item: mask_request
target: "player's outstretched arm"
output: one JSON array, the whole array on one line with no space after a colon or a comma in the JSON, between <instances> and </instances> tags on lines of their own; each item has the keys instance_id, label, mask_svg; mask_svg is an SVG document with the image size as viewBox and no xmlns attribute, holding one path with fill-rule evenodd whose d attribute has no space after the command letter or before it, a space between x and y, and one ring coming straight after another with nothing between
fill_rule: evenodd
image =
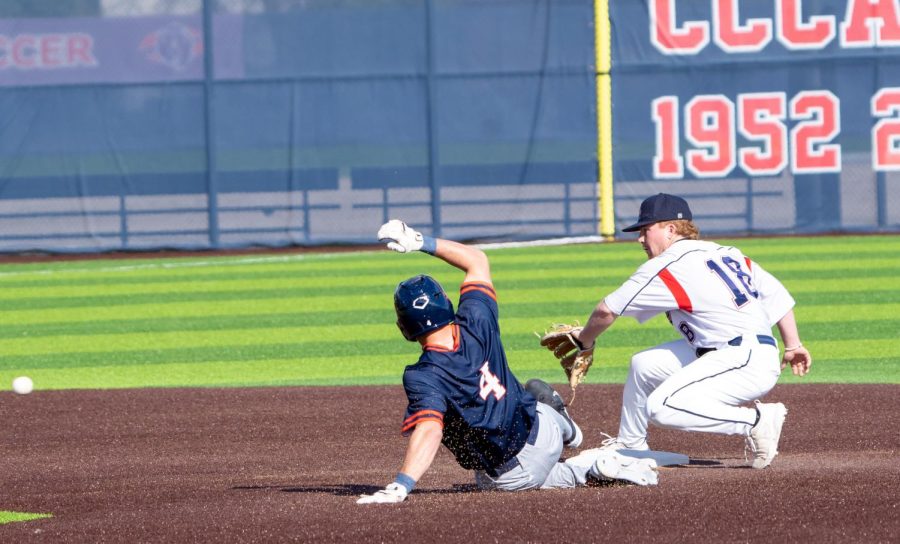
<instances>
[{"instance_id":1,"label":"player's outstretched arm","mask_svg":"<svg viewBox=\"0 0 900 544\"><path fill-rule=\"evenodd\" d=\"M418 424L410 437L404 461L400 471L394 481L383 489L371 495L363 495L358 499L357 504L395 503L403 502L416 483L431 465L441 444L442 436L442 425L436 421L423 421Z\"/></svg>"},{"instance_id":2,"label":"player's outstretched arm","mask_svg":"<svg viewBox=\"0 0 900 544\"><path fill-rule=\"evenodd\" d=\"M612 325L618 316L607 306L603 299L597 305L588 320L583 329L577 336L584 349L590 348L594 345L596 338Z\"/></svg>"},{"instance_id":3,"label":"player's outstretched arm","mask_svg":"<svg viewBox=\"0 0 900 544\"><path fill-rule=\"evenodd\" d=\"M454 241L426 236L399 220L394 219L382 225L378 232L378 239L385 243L389 249L402 253L420 251L433 255L462 270L466 273L465 282L476 281L480 282L491 283L491 278L488 257L479 249L459 243Z\"/></svg>"},{"instance_id":4,"label":"player's outstretched arm","mask_svg":"<svg viewBox=\"0 0 900 544\"><path fill-rule=\"evenodd\" d=\"M803 376L809 372L812 362L812 358L810 352L805 348L800 340L799 334L793 310L789 310L777 323L784 347L784 353L782 361L782 369L790 364L794 374L798 376Z\"/></svg>"}]
</instances>

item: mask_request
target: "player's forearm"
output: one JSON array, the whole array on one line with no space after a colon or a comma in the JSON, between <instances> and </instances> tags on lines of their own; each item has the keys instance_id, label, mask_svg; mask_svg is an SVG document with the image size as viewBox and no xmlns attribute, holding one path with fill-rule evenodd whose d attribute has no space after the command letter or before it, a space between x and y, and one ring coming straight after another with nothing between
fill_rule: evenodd
<instances>
[{"instance_id":1,"label":"player's forearm","mask_svg":"<svg viewBox=\"0 0 900 544\"><path fill-rule=\"evenodd\" d=\"M595 308L588 320L584 328L578 336L581 343L586 348L594 345L596 338L612 325L618 316L610 310L605 301L601 301Z\"/></svg>"},{"instance_id":2,"label":"player's forearm","mask_svg":"<svg viewBox=\"0 0 900 544\"><path fill-rule=\"evenodd\" d=\"M405 458L400 471L418 481L431 465L441 444L442 434L442 428L440 424L434 421L426 421L418 424L410 437Z\"/></svg>"},{"instance_id":3,"label":"player's forearm","mask_svg":"<svg viewBox=\"0 0 900 544\"><path fill-rule=\"evenodd\" d=\"M793 310L790 310L776 323L785 349L790 349L801 345L800 338Z\"/></svg>"},{"instance_id":4,"label":"player's forearm","mask_svg":"<svg viewBox=\"0 0 900 544\"><path fill-rule=\"evenodd\" d=\"M474 281L491 282L489 261L485 253L479 249L446 239L437 238L434 255L451 265L463 270L466 274L465 282Z\"/></svg>"}]
</instances>

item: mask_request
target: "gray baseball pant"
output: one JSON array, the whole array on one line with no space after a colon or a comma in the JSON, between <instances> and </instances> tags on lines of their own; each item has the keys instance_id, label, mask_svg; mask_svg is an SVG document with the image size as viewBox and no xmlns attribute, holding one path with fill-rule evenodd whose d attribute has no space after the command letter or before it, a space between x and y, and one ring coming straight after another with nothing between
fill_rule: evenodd
<instances>
[{"instance_id":1,"label":"gray baseball pant","mask_svg":"<svg viewBox=\"0 0 900 544\"><path fill-rule=\"evenodd\" d=\"M585 484L590 467L580 467L560 461L564 441L571 437L572 429L564 417L551 407L542 403L537 403L538 431L533 444L527 443L515 458L511 468L496 477L491 476L483 471L475 471L476 484L481 489L493 489L507 491L515 491L540 488L570 488Z\"/></svg>"}]
</instances>

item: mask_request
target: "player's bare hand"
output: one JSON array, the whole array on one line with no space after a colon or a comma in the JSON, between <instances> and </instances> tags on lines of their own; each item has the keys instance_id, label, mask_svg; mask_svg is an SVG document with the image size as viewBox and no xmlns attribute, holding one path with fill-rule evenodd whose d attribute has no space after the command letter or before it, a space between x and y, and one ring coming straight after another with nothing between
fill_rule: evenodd
<instances>
[{"instance_id":1,"label":"player's bare hand","mask_svg":"<svg viewBox=\"0 0 900 544\"><path fill-rule=\"evenodd\" d=\"M386 486L386 488L378 491L370 495L363 495L357 500L357 504L375 504L398 503L403 502L406 498L408 493L405 486L395 482Z\"/></svg>"},{"instance_id":2,"label":"player's bare hand","mask_svg":"<svg viewBox=\"0 0 900 544\"><path fill-rule=\"evenodd\" d=\"M805 376L809 371L812 364L812 358L810 353L805 347L801 346L793 350L785 352L782 361L781 369L783 369L789 364L791 367L793 374L800 377Z\"/></svg>"}]
</instances>

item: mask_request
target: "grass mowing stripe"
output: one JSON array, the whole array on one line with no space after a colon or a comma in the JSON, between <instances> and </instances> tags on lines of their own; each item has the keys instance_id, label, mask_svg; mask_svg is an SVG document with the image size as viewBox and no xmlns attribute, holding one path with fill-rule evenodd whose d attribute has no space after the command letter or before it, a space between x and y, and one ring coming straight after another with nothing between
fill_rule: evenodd
<instances>
[{"instance_id":1,"label":"grass mowing stripe","mask_svg":"<svg viewBox=\"0 0 900 544\"><path fill-rule=\"evenodd\" d=\"M347 284L327 278L314 282L296 278L273 279L218 280L214 282L172 281L164 283L144 283L111 285L99 284L89 288L82 286L75 288L65 285L50 287L7 289L0 290L0 300L19 299L38 300L44 298L64 298L68 297L81 298L95 296L114 297L136 295L166 295L186 293L248 292L255 290L264 291L276 289L307 289L312 293L316 289L339 287ZM380 286L390 286L392 290L397 282L380 276L357 277L352 283L355 290Z\"/></svg>"},{"instance_id":2,"label":"grass mowing stripe","mask_svg":"<svg viewBox=\"0 0 900 544\"><path fill-rule=\"evenodd\" d=\"M233 347L283 343L287 340L300 345L298 356L303 356L303 345L325 342L333 352L358 346L359 352L366 352L368 345L388 339L395 343L399 337L396 327L391 320L380 324L357 324L345 325L337 329L331 325L299 326L295 327L283 326L259 328L217 330L181 330L156 332L152 334L133 332L118 334L103 333L90 335L71 335L7 338L0 340L0 352L7 357L60 353L74 355L80 353L105 353L134 350L161 349L211 348L226 345ZM526 323L528 329L522 332L527 335L532 334L535 320L529 319ZM510 322L503 324L505 334L516 334ZM339 337L341 342L329 341L329 339ZM352 341L342 340L351 337Z\"/></svg>"},{"instance_id":3,"label":"grass mowing stripe","mask_svg":"<svg viewBox=\"0 0 900 544\"><path fill-rule=\"evenodd\" d=\"M143 365L116 364L33 370L31 374L36 390L59 389L90 389L152 387L207 387L240 384L267 384L273 382L296 384L305 384L319 381L338 385L332 359L314 358L305 360L268 358L248 361L207 361L201 365L186 363L168 362L155 365L149 374ZM340 368L347 376L345 383L397 383L407 361L387 365L376 356L361 356L350 360L343 361Z\"/></svg>"},{"instance_id":4,"label":"grass mowing stripe","mask_svg":"<svg viewBox=\"0 0 900 544\"><path fill-rule=\"evenodd\" d=\"M358 312L335 311L321 312L253 313L261 308L240 304L247 312L243 315L233 311L218 315L205 314L191 317L183 313L150 319L131 316L127 319L85 320L70 322L23 324L13 321L0 328L0 339L38 338L60 336L82 336L112 334L154 334L158 333L265 329L292 327L313 327L327 324L332 327L344 327L356 325L383 325L394 322L395 316L392 306ZM796 311L804 332L814 323L811 331L803 334L804 338L892 338L897 336L895 316L900 315L900 304L860 304L837 307L803 307ZM573 315L587 316L590 308L586 306L566 309L557 304L508 304L501 323L505 343L522 331L541 332L553 323L571 321ZM622 336L632 337L635 344L643 344L663 335L660 331L677 338L669 324L658 321L656 325L630 326L634 322L625 318L620 324L606 333L603 338L604 343ZM517 311L522 307L528 311Z\"/></svg>"},{"instance_id":5,"label":"grass mowing stripe","mask_svg":"<svg viewBox=\"0 0 900 544\"><path fill-rule=\"evenodd\" d=\"M292 297L277 291L264 293L265 297L243 298L236 294L234 299L214 299L208 304L197 304L209 300L209 296L195 297L169 302L153 296L153 302L114 299L109 306L103 306L101 301L92 300L94 305L75 305L52 308L42 307L17 310L7 307L0 314L0 323L3 327L47 324L52 327L65 323L95 321L112 321L145 320L149 317L173 319L222 315L322 313L321 323L329 323L331 319L339 319L342 324L345 317L360 313L381 312L390 307L390 296L385 294L351 296L347 300L317 299L302 296ZM798 314L803 312L803 321L822 312L814 306L834 306L833 310L822 314L824 318L849 319L889 316L891 311L900 313L895 305L900 302L900 290L875 290L867 292L819 293L801 293L795 295ZM597 301L588 297L573 297L555 302L513 302L501 291L501 317L549 316L562 321L585 320ZM352 304L353 310L333 310ZM123 323L116 328L130 326Z\"/></svg>"},{"instance_id":6,"label":"grass mowing stripe","mask_svg":"<svg viewBox=\"0 0 900 544\"><path fill-rule=\"evenodd\" d=\"M148 375L159 373L159 366L175 363L185 366L196 365L199 373L203 374L205 365L212 362L254 362L281 359L292 362L298 368L311 359L328 359L329 372L336 374L335 368L341 369L361 357L373 357L382 365L398 365L401 370L406 365L414 363L420 352L411 345L398 344L396 340L382 340L369 343L368 347L352 354L347 350L337 353L324 343L318 344L311 350L302 351L306 346L290 343L246 346L242 345L227 345L210 347L157 349L104 352L89 352L69 354L52 353L0 359L0 371L13 378L15 369L44 370L51 372L82 367L100 368L121 366L148 367L145 371ZM399 373L394 377L399 380Z\"/></svg>"},{"instance_id":7,"label":"grass mowing stripe","mask_svg":"<svg viewBox=\"0 0 900 544\"><path fill-rule=\"evenodd\" d=\"M65 261L22 264L7 264L0 266L0 278L31 275L35 276L59 274L73 275L82 274L89 276L105 273L178 270L190 273L189 269L270 266L302 264L309 267L328 266L342 267L355 261L371 261L381 259L397 259L383 250L356 253L302 254L247 256L211 256L198 259L185 257L162 259L122 259L115 261L98 260L92 261ZM869 254L880 255L890 254L892 249L900 250L900 238L890 235L874 236L812 237L806 238L718 239L719 244L739 246L746 251L776 257L792 257L781 261L794 260L799 256L807 257L816 254L828 259L861 258ZM532 263L539 257L570 259L574 257L592 256L599 260L610 258L618 259L627 258L633 250L640 254L634 242L487 250L494 263L521 261ZM853 252L846 251L846 247L853 247ZM407 256L407 261L418 256ZM398 261L397 268L405 266Z\"/></svg>"},{"instance_id":8,"label":"grass mowing stripe","mask_svg":"<svg viewBox=\"0 0 900 544\"><path fill-rule=\"evenodd\" d=\"M311 299L307 297L278 296L278 292L265 293L268 298L236 298L232 300L215 300L214 304L196 304L197 300L167 302L154 299L155 303L135 303L106 306L80 306L18 310L7 308L0 315L0 323L3 327L38 326L58 327L65 323L96 321L144 321L150 316L159 319L175 319L210 316L266 314L322 313L321 323L344 323L355 314L380 313L390 306L388 295L352 296L353 311L332 309L341 306L341 301ZM798 313L806 320L820 313L814 306L829 305L834 307L833 311L822 313L824 319L862 319L887 316L900 311L895 305L900 302L900 290L879 290L859 293L804 293L796 295ZM502 307L501 318L510 317L547 316L548 325L554 319L560 321L585 320L593 308L596 300L574 297L556 302L506 302L506 296L501 292ZM131 325L110 323L117 329ZM342 301L350 305L352 300ZM359 322L375 322L370 319Z\"/></svg>"},{"instance_id":9,"label":"grass mowing stripe","mask_svg":"<svg viewBox=\"0 0 900 544\"><path fill-rule=\"evenodd\" d=\"M0 510L0 525L15 522L21 522L54 517L52 516L54 515L46 513L32 513L8 511L4 511Z\"/></svg>"},{"instance_id":10,"label":"grass mowing stripe","mask_svg":"<svg viewBox=\"0 0 900 544\"><path fill-rule=\"evenodd\" d=\"M307 268L295 267L272 273L253 268L242 274L232 275L206 273L174 275L167 271L165 275L152 277L132 275L107 279L91 276L75 282L69 281L64 282L44 280L39 283L19 282L4 282L5 289L0 294L5 298L28 296L34 293L46 293L41 296L55 296L54 289L70 292L76 287L96 286L106 288L111 292L156 292L166 290L186 290L206 289L208 284L219 285L221 289L242 288L244 282L264 285L297 284L303 282ZM620 267L597 269L592 262L565 261L542 263L540 270L511 268L498 276L502 280L532 279L535 275L548 278L580 277L585 278L596 278L602 275L602 281L620 282L633 271L636 260L629 260ZM818 269L811 267L809 261L784 263L779 266L780 273L797 272L799 278L804 273L824 278L840 279L846 277L848 272L855 271L855 276L868 275L875 277L887 276L900 262L898 258L861 261L854 255L851 262L844 262L842 268ZM374 263L368 262L364 271L356 268L325 269L315 276L322 285L341 284L343 276L353 278L355 283L376 283L380 282L371 278L384 277L386 281L394 282L407 276L412 268L408 266L399 267L396 263L377 275ZM435 266L434 260L423 262ZM495 270L502 270L502 266L495 266Z\"/></svg>"},{"instance_id":11,"label":"grass mowing stripe","mask_svg":"<svg viewBox=\"0 0 900 544\"><path fill-rule=\"evenodd\" d=\"M104 306L126 306L140 304L171 302L211 302L248 299L275 299L288 297L303 298L305 308L331 309L337 307L353 307L369 300L378 301L378 305L391 304L392 296L396 283L392 282L381 291L368 286L346 285L336 292L323 292L323 288L316 286L287 288L277 287L266 289L230 290L199 292L159 293L82 296L47 298L24 298L7 300L2 303L5 311ZM530 296L542 296L552 289L544 289L533 292ZM558 295L560 290L557 286L551 290ZM529 290L518 290L519 293L529 293ZM442 283L451 284L437 277Z\"/></svg>"},{"instance_id":12,"label":"grass mowing stripe","mask_svg":"<svg viewBox=\"0 0 900 544\"><path fill-rule=\"evenodd\" d=\"M170 281L144 282L101 282L76 288L70 285L35 286L19 287L8 286L0 291L0 300L12 302L27 301L38 302L42 299L69 299L77 300L99 296L111 297L155 294L166 295L182 293L195 295L199 293L264 291L275 289L291 289L322 290L332 287L343 288L349 283L332 275L313 279L293 276L257 274L239 278L218 278L208 281L196 281L189 278L180 278ZM601 278L593 268L576 268L568 265L563 269L549 269L545 267L534 267L497 276L495 283L499 289L516 289L538 287L548 284L608 290L616 288L630 273L631 267L618 270L603 269ZM804 279L793 290L859 290L870 285L869 279L880 278L879 287L900 288L900 280L894 272L900 261L882 267L870 266L861 270L822 269L806 263L814 269L779 275L786 284L788 279ZM368 287L392 287L408 275L402 274L378 275L360 270L358 275L350 276L352 286L357 289ZM446 271L441 276L448 277Z\"/></svg>"},{"instance_id":13,"label":"grass mowing stripe","mask_svg":"<svg viewBox=\"0 0 900 544\"><path fill-rule=\"evenodd\" d=\"M39 276L115 273L127 273L160 270L200 269L212 267L271 266L303 262L339 262L344 260L365 259L371 256L377 258L389 252L381 249L370 251L360 251L328 253L262 254L256 256L238 255L211 255L199 257L190 256L156 259L152 258L96 259L69 261L47 261L36 263L7 263L0 266L0 277L29 276Z\"/></svg>"},{"instance_id":14,"label":"grass mowing stripe","mask_svg":"<svg viewBox=\"0 0 900 544\"><path fill-rule=\"evenodd\" d=\"M299 362L294 359L283 360L274 358L251 361L209 361L202 365L177 363L163 363L154 367L151 374L144 367L125 364L75 367L59 369L28 369L35 382L37 391L56 389L95 389L149 387L211 387L293 385L350 385L399 384L405 361L398 361L387 364L380 356L362 356L342 362L340 375L334 372L335 362L334 358L313 358ZM818 359L814 365L814 372L801 379L795 378L787 371L781 374L780 383L826 383L839 381L849 383L900 383L900 371L894 358L840 359ZM563 376L557 365L512 351L510 357L512 371L523 380L535 377L544 379L552 383L563 383ZM587 377L587 383L620 383L626 378L627 366L595 363ZM17 368L5 374L12 376L24 372L25 368Z\"/></svg>"},{"instance_id":15,"label":"grass mowing stripe","mask_svg":"<svg viewBox=\"0 0 900 544\"><path fill-rule=\"evenodd\" d=\"M900 325L897 321L897 317L900 313L900 303L880 304L876 303L868 304L846 304L842 305L834 304L828 306L825 312L821 308L809 305L798 305L795 309L795 314L798 319L798 323L802 331L805 323L844 322L848 329L856 328L855 322L870 319L876 319L888 321L893 321L896 331Z\"/></svg>"},{"instance_id":16,"label":"grass mowing stripe","mask_svg":"<svg viewBox=\"0 0 900 544\"><path fill-rule=\"evenodd\" d=\"M12 324L0 328L0 338L40 337L72 335L117 334L149 334L178 331L215 331L264 329L274 327L303 327L320 325L327 322L330 326L363 325L381 325L394 322L396 318L393 307L385 309L354 313L340 312L320 313L316 312L298 313L282 313L235 315L220 315L189 317L172 317L149 319L98 320L24 325Z\"/></svg>"},{"instance_id":17,"label":"grass mowing stripe","mask_svg":"<svg viewBox=\"0 0 900 544\"><path fill-rule=\"evenodd\" d=\"M318 357L329 357L339 360L348 360L367 355L381 356L392 361L399 360L411 364L418 355L417 347L387 333L395 333L392 327L386 327L385 335L379 339L362 341L350 341L337 344L316 339L311 341L258 343L234 342L211 345L178 345L157 340L154 349L139 349L128 344L113 345L106 343L103 349L61 353L55 351L40 353L22 353L0 360L0 369L21 366L33 368L62 368L87 365L102 366L108 361L118 364L160 365L168 362L201 363L217 360L228 361L260 360L270 358L292 358L297 361ZM892 346L884 347L883 342L891 343L894 339L893 330L886 326L865 328L862 335L841 334L840 324L834 324L831 329L812 329L804 334L804 340L813 351L835 355L859 355L866 346L873 346L870 351L873 355L898 354L900 350ZM634 330L612 329L603 336L598 351L598 361L626 366L632 354L647 347L678 338L669 327L644 326ZM555 363L537 344L536 338L529 330L512 334L504 332L504 342L508 351L517 353L521 357L536 358L546 364ZM836 352L830 347L834 337L842 338L836 342L854 346L845 353ZM234 338L232 334L211 333L212 337ZM98 336L84 342L90 347L97 344L89 340L105 338Z\"/></svg>"},{"instance_id":18,"label":"grass mowing stripe","mask_svg":"<svg viewBox=\"0 0 900 544\"><path fill-rule=\"evenodd\" d=\"M359 303L353 311L328 311L306 306L304 297L247 299L216 301L212 304L198 304L194 301L156 304L139 304L115 306L80 307L0 312L0 325L7 326L25 325L57 327L67 323L81 323L95 321L109 321L115 328L130 327L128 321L149 321L153 319L177 319L225 316L296 314L323 314L318 323L328 323L329 316L334 315L343 318L356 314L377 313L388 310L392 316L388 321L392 322L396 319L389 297L386 305L384 295L357 297ZM373 322L368 319L359 322Z\"/></svg>"},{"instance_id":19,"label":"grass mowing stripe","mask_svg":"<svg viewBox=\"0 0 900 544\"><path fill-rule=\"evenodd\" d=\"M200 283L233 280L250 280L283 279L292 280L309 279L367 278L373 275L394 278L398 282L422 269L447 271L445 267L439 267L434 260L421 260L418 265L407 262L400 266L396 260L380 262L368 261L356 263L352 267L343 266L339 268L331 267L312 268L301 263L276 267L243 267L239 270L213 270L204 269L202 274L191 270L163 270L138 274L125 271L105 274L84 273L74 277L40 276L29 280L18 276L6 277L0 276L0 285L6 289L52 287L62 284L69 286L124 285L133 284L152 284L189 281ZM542 270L556 270L561 271L583 269L587 272L597 271L596 262L562 261L542 263ZM641 260L623 259L616 267L624 273L630 273ZM516 273L521 267L497 265L505 273ZM608 264L603 270L609 270Z\"/></svg>"},{"instance_id":20,"label":"grass mowing stripe","mask_svg":"<svg viewBox=\"0 0 900 544\"><path fill-rule=\"evenodd\" d=\"M7 289L54 287L61 285L73 287L82 287L112 285L155 284L175 282L192 282L203 283L236 280L283 280L345 278L367 278L373 275L389 277L405 277L409 275L410 266L400 266L395 263L390 266L378 266L374 263L366 263L365 268L356 263L351 267L311 270L300 263L275 267L269 266L249 266L238 269L202 269L202 274L195 270L161 270L138 273L124 271L102 274L87 272L66 277L42 275L29 279L24 279L20 276L0 277L0 287Z\"/></svg>"},{"instance_id":21,"label":"grass mowing stripe","mask_svg":"<svg viewBox=\"0 0 900 544\"><path fill-rule=\"evenodd\" d=\"M886 304L892 304L900 302L900 290L874 290L859 292L833 293L835 292L817 293L815 292L794 294L794 298L797 304L797 308L802 308L806 306L820 306L824 305L833 306L849 306L871 304L877 305L880 301Z\"/></svg>"},{"instance_id":22,"label":"grass mowing stripe","mask_svg":"<svg viewBox=\"0 0 900 544\"><path fill-rule=\"evenodd\" d=\"M129 293L127 289L97 289L104 294L86 296L83 292L69 289L54 290L46 289L32 293L39 296L23 296L12 291L4 294L3 306L5 310L44 309L58 308L142 304L154 302L172 302L297 297L304 297L310 300L325 298L329 299L328 304L341 304L336 298L349 295L383 292L385 297L392 293L396 282L375 278L369 283L343 285L337 290L329 290L338 294L322 294L328 285L303 285L262 282L227 282L194 286L188 282L162 286L149 292ZM504 282L497 281L498 294L504 297L506 292L514 295L505 301L516 300L517 294L530 292L530 301L534 295L550 300L558 298L566 286L583 286L595 292L598 299L618 286L618 284L604 284L599 281L587 279L582 282L573 281L568 284L551 281L532 280L520 287L510 285L504 288ZM828 279L800 282L788 285L795 297L810 292L818 294L827 292L832 293L863 292L872 289L871 278L857 277L850 279ZM900 276L892 275L881 279L878 283L878 288L900 291ZM453 285L452 281L437 277L447 285ZM240 289L236 287L251 286L257 287L253 289ZM58 296L61 290L65 295L73 296ZM550 282L551 287L541 287Z\"/></svg>"},{"instance_id":23,"label":"grass mowing stripe","mask_svg":"<svg viewBox=\"0 0 900 544\"><path fill-rule=\"evenodd\" d=\"M824 358L814 358L813 368L811 373L801 378L795 376L787 369L782 372L779 383L790 384L817 383L879 383L900 384L900 366L895 358L876 358L848 358L844 359Z\"/></svg>"},{"instance_id":24,"label":"grass mowing stripe","mask_svg":"<svg viewBox=\"0 0 900 544\"><path fill-rule=\"evenodd\" d=\"M326 324L313 327L272 327L265 329L248 329L217 331L180 331L149 334L135 333L117 334L101 334L86 336L71 335L50 337L6 339L0 340L0 352L7 357L50 353L109 352L134 349L213 347L222 345L249 346L283 342L287 340L303 343L332 338L336 344L347 338L374 341L394 337L397 332L395 324L390 322L380 325L352 325L343 327L339 330Z\"/></svg>"},{"instance_id":25,"label":"grass mowing stripe","mask_svg":"<svg viewBox=\"0 0 900 544\"><path fill-rule=\"evenodd\" d=\"M742 248L767 252L782 252L787 255L793 255L832 250L838 251L851 246L854 251L879 253L890 247L900 247L900 240L894 235L881 235L845 236L830 237L824 236L802 237L773 237L751 238L724 238L715 240L724 245L732 245Z\"/></svg>"},{"instance_id":26,"label":"grass mowing stripe","mask_svg":"<svg viewBox=\"0 0 900 544\"><path fill-rule=\"evenodd\" d=\"M306 300L317 299L325 307L337 307L352 300L383 300L392 296L394 286L385 294L373 294L372 288L350 286L343 289L340 296L322 295L322 288L310 287L286 289L276 288L263 290L257 289L240 291L172 293L162 294L106 295L48 298L28 298L4 301L3 306L4 310L21 310L126 306L155 303L206 302L215 303L221 301L255 299L302 298Z\"/></svg>"}]
</instances>

